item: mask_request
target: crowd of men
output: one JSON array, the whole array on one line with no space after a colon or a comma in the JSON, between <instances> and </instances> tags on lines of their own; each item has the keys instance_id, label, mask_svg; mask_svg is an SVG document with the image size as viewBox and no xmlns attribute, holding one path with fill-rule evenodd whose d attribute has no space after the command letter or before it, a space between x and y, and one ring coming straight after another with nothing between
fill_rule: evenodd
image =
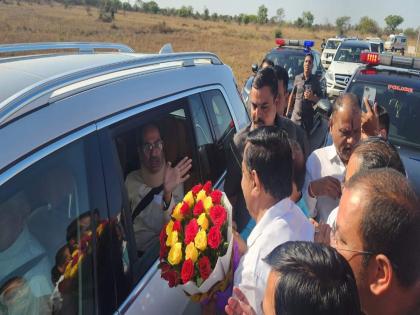
<instances>
[{"instance_id":1,"label":"crowd of men","mask_svg":"<svg viewBox=\"0 0 420 315\"><path fill-rule=\"evenodd\" d=\"M235 290L224 311L230 314L420 314L420 213L418 198L405 175L405 169L396 149L386 140L388 129L384 114L365 100L366 113L361 110L359 98L352 94L343 94L335 100L329 124L332 144L310 153L306 160L306 173L301 195L311 221L306 218L296 202L290 198L299 170L292 148L298 143L305 153L307 139L298 138L298 134L308 136L308 118L319 95L301 87L312 79L304 73L296 82L290 98L300 98L291 121L280 116L277 107L283 97L278 87L283 82L276 67L269 65L260 70L255 77L250 95L251 124L237 134L234 140L242 159L241 174L228 170L225 193L233 197L235 217L241 218L246 211L255 223L249 235L234 234L240 244L242 236L247 237L245 246L241 246L243 255L234 276Z\"/></svg>"},{"instance_id":2,"label":"crowd of men","mask_svg":"<svg viewBox=\"0 0 420 315\"><path fill-rule=\"evenodd\" d=\"M233 206L233 216L235 224L234 238L238 245L241 256L238 268L234 271L234 291L225 308L226 314L367 314L420 314L420 213L419 200L405 175L404 166L395 148L387 141L389 118L379 107L364 100L367 113L361 110L360 101L355 94L344 94L335 99L329 123L332 144L310 152L308 142L314 114L314 105L321 96L319 84L311 74L313 58L310 54L305 57L304 72L296 78L291 95L287 94L288 74L284 69L265 59L254 79L250 95L250 108L251 124L236 134L233 140L233 157L229 162L224 189ZM140 254L159 233L163 222L169 218L171 206L182 196L183 184L188 178L192 161L187 157L174 167L164 159L162 140L157 125L150 124L143 127L138 140L142 168L128 175L126 182L132 209L137 243Z\"/></svg>"}]
</instances>

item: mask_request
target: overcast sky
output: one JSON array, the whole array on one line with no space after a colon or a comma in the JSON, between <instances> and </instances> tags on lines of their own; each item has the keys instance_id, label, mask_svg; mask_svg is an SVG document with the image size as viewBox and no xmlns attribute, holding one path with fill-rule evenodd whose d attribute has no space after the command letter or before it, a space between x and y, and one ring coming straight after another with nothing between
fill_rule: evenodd
<instances>
[{"instance_id":1,"label":"overcast sky","mask_svg":"<svg viewBox=\"0 0 420 315\"><path fill-rule=\"evenodd\" d=\"M260 5L264 4L269 9L269 17L275 15L276 10L280 7L284 8L286 16L286 20L294 20L301 15L303 11L308 10L314 14L315 18L315 23L325 23L327 20L334 25L337 17L342 16L351 16L351 24L356 24L362 16L368 16L376 20L381 27L385 25L384 18L391 14L401 15L404 19L404 23L400 27L405 28L410 27L417 28L420 24L420 0L396 0L392 1L388 0L285 0L267 0L263 1L257 0L155 0L161 8L170 7L180 8L183 4L187 6L191 5L196 10L202 12L205 6L209 9L211 13L226 14L233 15L241 13L256 14Z\"/></svg>"}]
</instances>

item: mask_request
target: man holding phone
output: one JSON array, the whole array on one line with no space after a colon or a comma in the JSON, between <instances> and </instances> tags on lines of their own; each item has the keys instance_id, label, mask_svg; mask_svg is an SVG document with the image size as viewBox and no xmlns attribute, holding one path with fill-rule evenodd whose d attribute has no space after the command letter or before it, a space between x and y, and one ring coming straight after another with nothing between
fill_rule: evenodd
<instances>
[{"instance_id":1,"label":"man holding phone","mask_svg":"<svg viewBox=\"0 0 420 315\"><path fill-rule=\"evenodd\" d=\"M312 72L314 58L312 54L308 53L305 57L303 66L304 70L303 72L295 77L294 86L290 95L286 116L293 110L291 120L297 124L302 125L305 130L309 134L312 129L313 125L314 110L313 107L319 100L322 93L318 79Z\"/></svg>"}]
</instances>

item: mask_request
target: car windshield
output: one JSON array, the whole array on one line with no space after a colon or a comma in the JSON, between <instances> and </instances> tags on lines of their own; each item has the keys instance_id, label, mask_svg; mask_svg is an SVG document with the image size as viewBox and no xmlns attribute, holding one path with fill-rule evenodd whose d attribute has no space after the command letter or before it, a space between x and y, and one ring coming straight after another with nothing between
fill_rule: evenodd
<instances>
[{"instance_id":1,"label":"car windshield","mask_svg":"<svg viewBox=\"0 0 420 315\"><path fill-rule=\"evenodd\" d=\"M362 51L367 50L369 50L365 47L358 47L354 46L356 47L341 47L337 52L334 58L334 61L339 61L356 63L360 63L360 55Z\"/></svg>"},{"instance_id":2,"label":"car windshield","mask_svg":"<svg viewBox=\"0 0 420 315\"><path fill-rule=\"evenodd\" d=\"M406 145L418 148L420 145L420 137L418 136L420 133L420 91L408 86L401 86L397 84L392 84L364 83L360 82L352 85L349 91L355 93L361 100L362 98L366 87L374 91L375 99L377 103L385 108L389 115L390 119L389 137L391 142L401 145Z\"/></svg>"},{"instance_id":3,"label":"car windshield","mask_svg":"<svg viewBox=\"0 0 420 315\"><path fill-rule=\"evenodd\" d=\"M294 80L295 76L303 72L303 66L305 55L304 51L295 50L297 51L283 51L276 53L271 53L266 57L271 60L272 60L275 65L279 65L285 68L289 75L289 79L292 81ZM317 67L315 59L312 71L314 75L316 72L316 67Z\"/></svg>"},{"instance_id":4,"label":"car windshield","mask_svg":"<svg viewBox=\"0 0 420 315\"><path fill-rule=\"evenodd\" d=\"M395 38L394 36L389 36L387 39L388 42L393 42Z\"/></svg>"},{"instance_id":5,"label":"car windshield","mask_svg":"<svg viewBox=\"0 0 420 315\"><path fill-rule=\"evenodd\" d=\"M326 49L337 49L339 45L341 42L342 41L332 40L328 40L326 44Z\"/></svg>"}]
</instances>

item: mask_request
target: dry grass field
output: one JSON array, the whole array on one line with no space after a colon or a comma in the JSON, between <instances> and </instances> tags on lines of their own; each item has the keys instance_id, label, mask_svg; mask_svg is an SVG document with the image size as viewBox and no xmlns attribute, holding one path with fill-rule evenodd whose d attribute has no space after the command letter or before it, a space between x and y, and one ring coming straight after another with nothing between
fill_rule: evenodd
<instances>
[{"instance_id":1,"label":"dry grass field","mask_svg":"<svg viewBox=\"0 0 420 315\"><path fill-rule=\"evenodd\" d=\"M139 52L157 52L164 43L172 43L174 51L208 51L216 53L224 62L232 67L239 85L243 83L250 73L251 64L260 61L266 52L274 46L274 32L277 27L265 25L239 25L235 23L216 22L146 14L135 12L118 12L114 23L105 23L98 20L98 12L96 8L87 9L82 6L76 6L65 8L62 4L54 3L52 5L20 3L6 4L0 1L0 43L34 42L43 41L102 41L119 42L129 45ZM335 35L334 33L316 32L302 29L282 27L283 36L287 38L314 39L318 49L322 39Z\"/></svg>"}]
</instances>

